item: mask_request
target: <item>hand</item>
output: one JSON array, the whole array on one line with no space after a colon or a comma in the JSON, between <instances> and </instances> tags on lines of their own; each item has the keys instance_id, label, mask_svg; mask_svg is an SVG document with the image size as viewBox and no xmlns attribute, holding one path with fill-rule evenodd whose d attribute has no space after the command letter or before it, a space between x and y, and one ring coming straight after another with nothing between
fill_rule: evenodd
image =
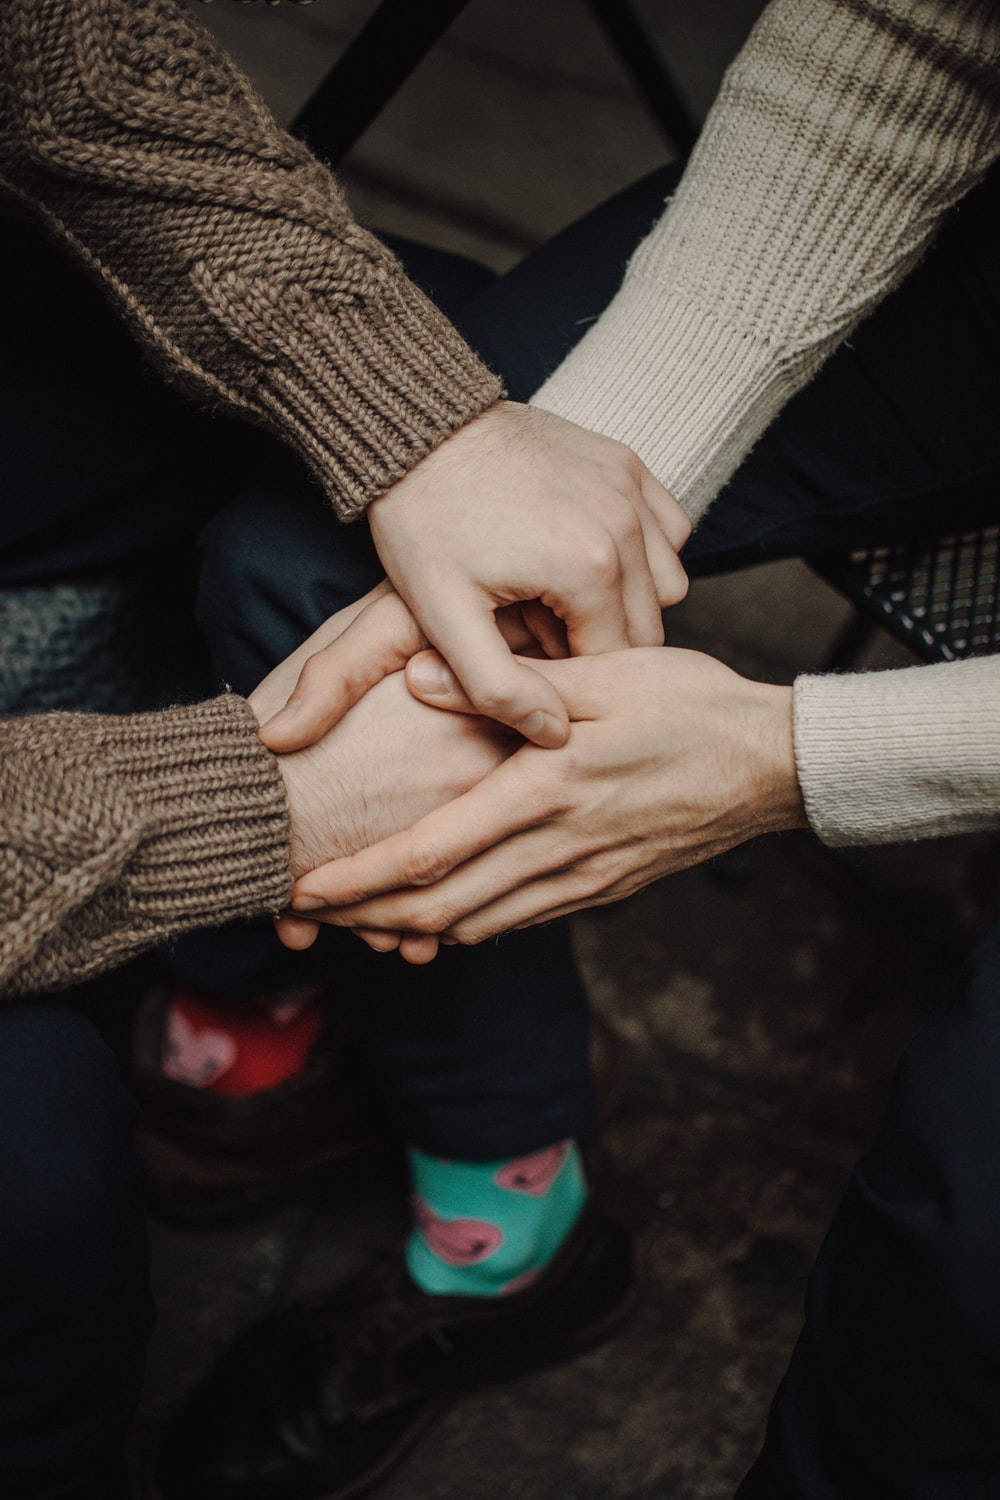
<instances>
[{"instance_id":1,"label":"hand","mask_svg":"<svg viewBox=\"0 0 1000 1500\"><path fill-rule=\"evenodd\" d=\"M506 731L487 721L439 712L412 698L399 671L380 682L330 733L304 751L280 757L278 763L285 781L291 820L291 866L293 878L338 854L347 854L408 825L471 787L512 751L514 741ZM284 700L305 658L344 631L365 608L391 595L383 585L371 596L334 616L265 679L248 699L260 721ZM314 940L317 925L288 915L278 919L278 934L289 947L303 948ZM419 962L422 951L431 957L437 945L415 940L407 942L408 956ZM368 934L374 947L395 948L400 940Z\"/></svg>"},{"instance_id":2,"label":"hand","mask_svg":"<svg viewBox=\"0 0 1000 1500\"><path fill-rule=\"evenodd\" d=\"M386 580L354 605L329 619L258 688L261 713L268 712L260 737L275 753L285 753L314 744L385 677L404 669L410 658L430 645L405 603ZM509 650L528 656L564 657L569 652L561 622L542 605L510 605L496 611L496 626Z\"/></svg>"},{"instance_id":3,"label":"hand","mask_svg":"<svg viewBox=\"0 0 1000 1500\"><path fill-rule=\"evenodd\" d=\"M526 664L515 661L495 628L493 610L514 601L538 599L564 621L571 655L593 655L626 647L663 643L661 608L683 599L688 583L677 553L691 531L687 515L629 449L544 411L504 401L449 438L368 509L372 535L387 574L426 634L449 663L477 712L505 723L542 747L562 745L569 733L565 709L549 681Z\"/></svg>"},{"instance_id":4,"label":"hand","mask_svg":"<svg viewBox=\"0 0 1000 1500\"><path fill-rule=\"evenodd\" d=\"M509 604L524 603L523 620L548 653L591 654L663 642L661 607L680 601L688 583L677 554L691 530L687 515L628 448L543 411L507 402L498 404L450 437L368 509L371 532L390 580L412 612L420 644L435 644L450 664L478 712L510 726L541 746L560 746L568 734L567 712L551 682L512 656L496 613ZM356 632L350 680L314 669L312 680L297 687L298 714L269 727L269 743L276 749L298 748L326 727L381 675L381 642L370 616Z\"/></svg>"},{"instance_id":5,"label":"hand","mask_svg":"<svg viewBox=\"0 0 1000 1500\"><path fill-rule=\"evenodd\" d=\"M707 655L663 647L536 664L562 696L574 721L569 742L557 751L525 746L466 795L381 845L315 871L296 884L293 902L325 903L318 918L340 925L395 929L475 943L506 929L530 925L588 906L618 900L664 875L685 868L763 832L805 824L792 747L791 690L747 681ZM407 667L411 689L434 703L460 710L470 705L439 658L422 654Z\"/></svg>"}]
</instances>

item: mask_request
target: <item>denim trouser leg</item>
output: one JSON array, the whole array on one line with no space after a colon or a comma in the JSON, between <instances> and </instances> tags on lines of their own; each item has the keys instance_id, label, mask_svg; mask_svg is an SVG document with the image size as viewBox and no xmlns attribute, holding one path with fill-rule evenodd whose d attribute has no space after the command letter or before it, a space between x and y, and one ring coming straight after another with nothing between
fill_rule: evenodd
<instances>
[{"instance_id":1,"label":"denim trouser leg","mask_svg":"<svg viewBox=\"0 0 1000 1500\"><path fill-rule=\"evenodd\" d=\"M868 1153L855 1170L811 1279L804 1331L774 1404L763 1453L739 1492L739 1500L995 1500L1000 1494L1000 1024L1000 931L997 925L973 955L965 993L924 1029L905 1054L893 1085L885 1118Z\"/></svg>"},{"instance_id":2,"label":"denim trouser leg","mask_svg":"<svg viewBox=\"0 0 1000 1500\"><path fill-rule=\"evenodd\" d=\"M351 935L324 930L315 948L296 955L281 948L269 927L196 937L176 945L172 966L205 977L207 963L219 965L220 942L231 947L228 969L217 974L225 989L252 988L265 975L271 988L318 981L333 982L377 1073L404 1140L436 1154L485 1159L526 1152L583 1131L594 1122L594 1101L588 1066L586 999L572 955L566 923L558 923L473 949L444 949L432 965L413 969L394 956L374 955ZM382 575L364 523L344 528L309 489L296 492L249 492L213 519L206 530L198 616L221 678L246 692L332 613L364 594Z\"/></svg>"},{"instance_id":3,"label":"denim trouser leg","mask_svg":"<svg viewBox=\"0 0 1000 1500\"><path fill-rule=\"evenodd\" d=\"M0 1488L6 1500L119 1500L126 1495L121 1441L139 1396L145 1349L152 1323L143 1212L130 1140L134 1109L122 1086L113 1054L86 1020L58 1003L36 1000L0 1008L0 1352Z\"/></svg>"}]
</instances>

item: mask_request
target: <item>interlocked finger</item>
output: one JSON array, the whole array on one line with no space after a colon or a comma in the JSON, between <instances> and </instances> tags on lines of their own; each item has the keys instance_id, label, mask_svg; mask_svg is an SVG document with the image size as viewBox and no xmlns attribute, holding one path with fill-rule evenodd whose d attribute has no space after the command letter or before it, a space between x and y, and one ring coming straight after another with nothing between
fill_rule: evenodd
<instances>
[{"instance_id":1,"label":"interlocked finger","mask_svg":"<svg viewBox=\"0 0 1000 1500\"><path fill-rule=\"evenodd\" d=\"M401 597L388 591L367 606L334 640L307 658L286 706L263 726L261 736L265 744L281 754L315 743L380 680L405 667L408 658L429 644Z\"/></svg>"},{"instance_id":2,"label":"interlocked finger","mask_svg":"<svg viewBox=\"0 0 1000 1500\"><path fill-rule=\"evenodd\" d=\"M539 827L521 833L458 868L428 890L398 890L352 905L318 914L321 920L352 927L358 925L403 930L409 933L439 935L446 932L463 942L463 928L468 916L517 891L532 877L549 877L565 869L571 857L565 839L554 837L551 828ZM586 876L575 876L579 887L586 886Z\"/></svg>"},{"instance_id":3,"label":"interlocked finger","mask_svg":"<svg viewBox=\"0 0 1000 1500\"><path fill-rule=\"evenodd\" d=\"M300 879L293 890L293 909L306 915L317 909L317 902L326 908L352 906L385 893L435 884L460 865L549 816L554 807L548 791L530 785L532 762L544 753L524 747L463 795L428 815L411 828L355 854L319 867ZM373 920L362 925L397 928L408 924Z\"/></svg>"}]
</instances>

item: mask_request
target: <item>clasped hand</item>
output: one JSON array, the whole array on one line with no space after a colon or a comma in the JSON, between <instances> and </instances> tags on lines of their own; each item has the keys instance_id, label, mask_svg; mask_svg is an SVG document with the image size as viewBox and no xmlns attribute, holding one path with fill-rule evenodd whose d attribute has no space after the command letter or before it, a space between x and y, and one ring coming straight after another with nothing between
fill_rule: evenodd
<instances>
[{"instance_id":1,"label":"clasped hand","mask_svg":"<svg viewBox=\"0 0 1000 1500\"><path fill-rule=\"evenodd\" d=\"M545 655L588 655L663 642L661 609L684 598L688 579L677 555L691 529L686 513L629 449L544 411L503 401L448 438L367 510L371 532L389 581L411 612L415 638L440 650L477 712L546 747L563 744L570 730L566 708L550 682L527 662L514 658L503 632L505 606L519 605L519 618ZM312 660L285 713L269 724L267 742L277 751L298 748L322 734L387 671L402 665L396 653L398 620L368 615L364 633L355 630L348 652L341 646Z\"/></svg>"},{"instance_id":2,"label":"clasped hand","mask_svg":"<svg viewBox=\"0 0 1000 1500\"><path fill-rule=\"evenodd\" d=\"M748 681L701 653L663 647L534 664L562 695L573 721L570 739L556 751L523 744L471 790L382 843L313 871L295 886L293 907L332 924L378 932L377 947L395 946L394 932L421 935L419 947L402 938L404 955L424 959L433 953L427 938L476 943L502 931L548 920L588 906L619 900L661 876L683 869L760 833L801 825L804 819L792 753L791 690ZM411 693L460 713L471 707L439 656L417 655L406 668Z\"/></svg>"},{"instance_id":3,"label":"clasped hand","mask_svg":"<svg viewBox=\"0 0 1000 1500\"><path fill-rule=\"evenodd\" d=\"M279 935L292 947L312 941L318 920L353 928L380 950L397 947L414 963L433 957L439 940L469 942L621 896L756 833L802 820L791 752L790 691L747 682L709 658L663 648L661 607L683 598L687 580L677 554L691 528L681 508L626 448L540 412L502 402L439 447L369 510L372 532L391 581L328 623L265 682L251 700L265 724L261 736L281 757L293 813L292 873L300 875L291 912L278 920Z\"/></svg>"}]
</instances>

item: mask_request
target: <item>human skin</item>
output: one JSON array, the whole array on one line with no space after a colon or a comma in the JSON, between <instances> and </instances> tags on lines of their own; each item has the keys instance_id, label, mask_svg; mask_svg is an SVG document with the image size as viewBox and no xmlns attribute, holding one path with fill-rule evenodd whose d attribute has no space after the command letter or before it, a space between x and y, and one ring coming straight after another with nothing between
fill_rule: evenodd
<instances>
[{"instance_id":1,"label":"human skin","mask_svg":"<svg viewBox=\"0 0 1000 1500\"><path fill-rule=\"evenodd\" d=\"M702 653L663 647L533 664L558 690L574 722L566 746L550 751L525 744L475 788L404 833L301 878L293 894L293 908L337 925L476 944L502 931L535 924L588 906L615 902L657 879L702 861L759 834L806 825L794 760L791 689L750 681ZM468 712L470 702L438 656L426 652L413 658L406 671L411 690L441 707Z\"/></svg>"},{"instance_id":2,"label":"human skin","mask_svg":"<svg viewBox=\"0 0 1000 1500\"><path fill-rule=\"evenodd\" d=\"M503 727L477 717L444 713L415 699L407 689L404 674L396 670L383 677L331 730L305 749L277 758L287 793L290 818L290 866L294 878L337 854L348 854L405 827L464 792L495 767L514 747L515 740ZM301 648L272 671L248 698L260 723L286 698L305 658L344 630L374 599L368 598L330 618ZM307 947L316 935L315 924L279 918L279 935L292 947ZM373 592L381 600L390 592L384 587Z\"/></svg>"},{"instance_id":3,"label":"human skin","mask_svg":"<svg viewBox=\"0 0 1000 1500\"><path fill-rule=\"evenodd\" d=\"M561 623L569 653L583 655L663 643L661 609L684 598L688 580L677 555L691 531L685 512L628 447L544 411L502 401L444 441L367 510L372 536L390 581L411 610L423 636L446 658L476 711L511 727L537 744L551 747L564 743L569 731L567 711L554 685L530 663L513 657L494 616L499 608L524 601L544 620L551 614ZM292 691L290 708L269 723L267 743L278 752L297 749L324 732L349 705L334 679L327 702L318 672L311 682ZM379 642L371 639L371 661L378 663Z\"/></svg>"}]
</instances>

